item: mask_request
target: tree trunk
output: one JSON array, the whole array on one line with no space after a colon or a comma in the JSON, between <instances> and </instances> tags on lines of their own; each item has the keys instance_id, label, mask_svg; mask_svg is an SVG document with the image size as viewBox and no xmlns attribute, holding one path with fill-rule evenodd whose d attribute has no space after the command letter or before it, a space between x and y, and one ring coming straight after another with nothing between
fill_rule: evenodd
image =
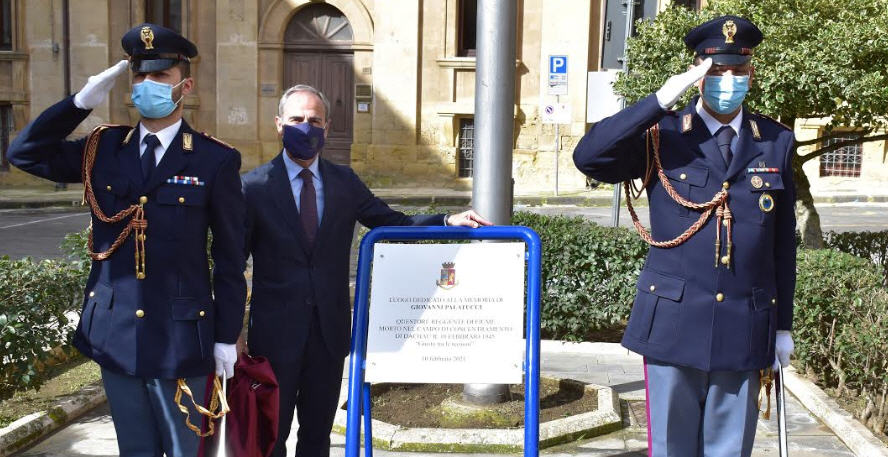
<instances>
[{"instance_id":1,"label":"tree trunk","mask_svg":"<svg viewBox=\"0 0 888 457\"><path fill-rule=\"evenodd\" d=\"M793 173L796 190L796 198L795 207L797 222L797 228L801 235L803 247L811 249L822 249L824 246L823 237L819 215L814 205L813 197L810 191L810 183L802 168L803 162L796 149L793 152ZM795 118L790 119L780 119L789 126L794 126Z\"/></svg>"}]
</instances>

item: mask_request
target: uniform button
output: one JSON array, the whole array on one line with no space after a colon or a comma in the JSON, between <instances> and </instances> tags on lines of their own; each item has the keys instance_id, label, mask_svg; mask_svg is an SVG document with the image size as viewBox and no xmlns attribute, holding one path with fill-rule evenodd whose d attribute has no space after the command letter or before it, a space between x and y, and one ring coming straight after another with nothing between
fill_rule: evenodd
<instances>
[{"instance_id":1,"label":"uniform button","mask_svg":"<svg viewBox=\"0 0 888 457\"><path fill-rule=\"evenodd\" d=\"M652 292L654 292L656 289L655 285L650 285L649 290Z\"/></svg>"},{"instance_id":2,"label":"uniform button","mask_svg":"<svg viewBox=\"0 0 888 457\"><path fill-rule=\"evenodd\" d=\"M143 241L145 241L146 237L145 233L140 235L140 240Z\"/></svg>"},{"instance_id":3,"label":"uniform button","mask_svg":"<svg viewBox=\"0 0 888 457\"><path fill-rule=\"evenodd\" d=\"M768 182L766 182L765 185L765 187L769 187L772 185Z\"/></svg>"},{"instance_id":4,"label":"uniform button","mask_svg":"<svg viewBox=\"0 0 888 457\"><path fill-rule=\"evenodd\" d=\"M199 313L200 318L201 317L205 317L206 314L205 311L201 310Z\"/></svg>"},{"instance_id":5,"label":"uniform button","mask_svg":"<svg viewBox=\"0 0 888 457\"><path fill-rule=\"evenodd\" d=\"M684 173L683 172L680 176L680 179L684 180L687 179L687 175Z\"/></svg>"},{"instance_id":6,"label":"uniform button","mask_svg":"<svg viewBox=\"0 0 888 457\"><path fill-rule=\"evenodd\" d=\"M139 197L139 202L142 204L146 204L148 200L147 196L143 196L145 195Z\"/></svg>"},{"instance_id":7,"label":"uniform button","mask_svg":"<svg viewBox=\"0 0 888 457\"><path fill-rule=\"evenodd\" d=\"M728 265L730 261L729 255L728 257L727 255L721 257L721 263L724 265Z\"/></svg>"},{"instance_id":8,"label":"uniform button","mask_svg":"<svg viewBox=\"0 0 888 457\"><path fill-rule=\"evenodd\" d=\"M724 294L719 292L719 293L716 294L716 299L718 302L722 302L724 299Z\"/></svg>"},{"instance_id":9,"label":"uniform button","mask_svg":"<svg viewBox=\"0 0 888 457\"><path fill-rule=\"evenodd\" d=\"M112 190L112 186L111 185L107 185L109 186L106 186L107 191L111 191Z\"/></svg>"},{"instance_id":10,"label":"uniform button","mask_svg":"<svg viewBox=\"0 0 888 457\"><path fill-rule=\"evenodd\" d=\"M143 318L145 314L143 310L139 309L140 310L137 310L135 314L137 318Z\"/></svg>"},{"instance_id":11,"label":"uniform button","mask_svg":"<svg viewBox=\"0 0 888 457\"><path fill-rule=\"evenodd\" d=\"M93 291L92 290L89 294L89 297L93 297L95 296L95 292Z\"/></svg>"},{"instance_id":12,"label":"uniform button","mask_svg":"<svg viewBox=\"0 0 888 457\"><path fill-rule=\"evenodd\" d=\"M184 197L180 197L179 196L178 201L180 204L185 202L185 198Z\"/></svg>"},{"instance_id":13,"label":"uniform button","mask_svg":"<svg viewBox=\"0 0 888 457\"><path fill-rule=\"evenodd\" d=\"M145 273L141 272L137 273L137 279L143 280L144 278L145 280Z\"/></svg>"},{"instance_id":14,"label":"uniform button","mask_svg":"<svg viewBox=\"0 0 888 457\"><path fill-rule=\"evenodd\" d=\"M726 181L722 183L722 185L723 189L727 190L728 188L729 190L730 184Z\"/></svg>"},{"instance_id":15,"label":"uniform button","mask_svg":"<svg viewBox=\"0 0 888 457\"><path fill-rule=\"evenodd\" d=\"M726 227L728 226L728 221L729 220L725 219L722 221L722 225Z\"/></svg>"},{"instance_id":16,"label":"uniform button","mask_svg":"<svg viewBox=\"0 0 888 457\"><path fill-rule=\"evenodd\" d=\"M309 297L309 299L306 299L305 303L308 305L312 305L312 301Z\"/></svg>"},{"instance_id":17,"label":"uniform button","mask_svg":"<svg viewBox=\"0 0 888 457\"><path fill-rule=\"evenodd\" d=\"M772 305L776 305L776 298L772 298L771 303Z\"/></svg>"}]
</instances>

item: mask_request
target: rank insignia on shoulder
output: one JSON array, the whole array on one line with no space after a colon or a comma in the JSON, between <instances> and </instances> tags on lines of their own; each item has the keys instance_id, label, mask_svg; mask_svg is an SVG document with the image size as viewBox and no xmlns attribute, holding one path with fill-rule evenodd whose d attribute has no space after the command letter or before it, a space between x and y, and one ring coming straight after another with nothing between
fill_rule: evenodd
<instances>
[{"instance_id":1,"label":"rank insignia on shoulder","mask_svg":"<svg viewBox=\"0 0 888 457\"><path fill-rule=\"evenodd\" d=\"M231 149L235 149L234 147L227 143L211 135L206 132L201 132L203 136L212 141L218 144L228 148Z\"/></svg>"},{"instance_id":2,"label":"rank insignia on shoulder","mask_svg":"<svg viewBox=\"0 0 888 457\"><path fill-rule=\"evenodd\" d=\"M191 133L187 132L183 133L183 150L188 151L192 151L193 149L193 138Z\"/></svg>"},{"instance_id":3,"label":"rank insignia on shoulder","mask_svg":"<svg viewBox=\"0 0 888 457\"><path fill-rule=\"evenodd\" d=\"M685 133L689 132L692 128L692 114L688 113L683 116L682 121L682 133Z\"/></svg>"},{"instance_id":4,"label":"rank insignia on shoulder","mask_svg":"<svg viewBox=\"0 0 888 457\"><path fill-rule=\"evenodd\" d=\"M761 140L761 134L758 126L755 120L750 118L749 122L752 133L755 140Z\"/></svg>"},{"instance_id":5,"label":"rank insignia on shoulder","mask_svg":"<svg viewBox=\"0 0 888 457\"><path fill-rule=\"evenodd\" d=\"M765 192L760 196L759 201L759 205L760 209L764 212L769 212L773 210L775 205L773 197L769 193Z\"/></svg>"},{"instance_id":6,"label":"rank insignia on shoulder","mask_svg":"<svg viewBox=\"0 0 888 457\"><path fill-rule=\"evenodd\" d=\"M196 186L204 186L207 184L203 181L200 181L198 177L190 176L175 176L166 180L166 183L171 184L187 185Z\"/></svg>"}]
</instances>

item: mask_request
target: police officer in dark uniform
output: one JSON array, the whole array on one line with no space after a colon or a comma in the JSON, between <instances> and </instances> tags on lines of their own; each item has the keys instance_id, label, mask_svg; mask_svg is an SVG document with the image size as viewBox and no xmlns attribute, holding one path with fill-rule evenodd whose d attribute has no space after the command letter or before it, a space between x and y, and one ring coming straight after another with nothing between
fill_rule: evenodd
<instances>
[{"instance_id":1,"label":"police officer in dark uniform","mask_svg":"<svg viewBox=\"0 0 888 457\"><path fill-rule=\"evenodd\" d=\"M690 71L669 78L659 91L593 126L574 150L574 163L583 173L599 181L615 183L641 178L650 204L651 233L636 223L636 227L651 246L637 285L637 294L622 345L644 356L648 406L649 445L652 456L750 456L757 420L760 371L779 361L786 366L793 348L791 335L796 254L792 157L794 138L791 129L741 106L755 73L749 59L762 39L761 31L747 19L724 15L698 26L689 32L684 41L696 56ZM701 93L679 112L667 110L694 84Z\"/></svg>"},{"instance_id":2,"label":"police officer in dark uniform","mask_svg":"<svg viewBox=\"0 0 888 457\"><path fill-rule=\"evenodd\" d=\"M100 365L122 456L196 456L202 419L193 406L186 392L178 401L190 412L191 429L174 401L181 379L199 404L204 402L208 374L232 376L236 353L234 345L241 329L245 303L244 204L239 176L240 155L234 148L193 130L182 120L183 100L193 89L189 60L198 54L195 45L174 31L152 24L141 24L124 35L122 45L129 58L90 78L81 91L48 108L19 134L9 149L9 161L26 172L58 182L85 182L85 198L92 211L90 254L93 261L85 292L83 310L74 339L75 347ZM106 97L117 78L129 67L132 71L132 99L142 118L136 127L103 125L84 138L68 142L67 137ZM210 272L206 248L209 228L212 232L214 269Z\"/></svg>"}]
</instances>

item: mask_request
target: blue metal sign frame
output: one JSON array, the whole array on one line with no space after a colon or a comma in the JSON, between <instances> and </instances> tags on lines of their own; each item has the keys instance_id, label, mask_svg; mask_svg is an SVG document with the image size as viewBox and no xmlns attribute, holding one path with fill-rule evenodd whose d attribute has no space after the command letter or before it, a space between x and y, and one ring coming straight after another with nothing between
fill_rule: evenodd
<instances>
[{"instance_id":1,"label":"blue metal sign frame","mask_svg":"<svg viewBox=\"0 0 888 457\"><path fill-rule=\"evenodd\" d=\"M364 374L369 318L369 307L370 269L375 244L380 241L451 240L517 240L526 243L527 279L527 305L526 344L524 368L525 384L524 457L539 457L539 385L540 363L540 316L541 242L538 234L529 228L518 226L494 226L474 229L462 227L381 227L370 231L363 239L360 246L356 283L350 358L346 439L346 457L360 457L360 437L361 414L363 410L365 446L365 457L372 457L372 440L370 384L364 381Z\"/></svg>"}]
</instances>

